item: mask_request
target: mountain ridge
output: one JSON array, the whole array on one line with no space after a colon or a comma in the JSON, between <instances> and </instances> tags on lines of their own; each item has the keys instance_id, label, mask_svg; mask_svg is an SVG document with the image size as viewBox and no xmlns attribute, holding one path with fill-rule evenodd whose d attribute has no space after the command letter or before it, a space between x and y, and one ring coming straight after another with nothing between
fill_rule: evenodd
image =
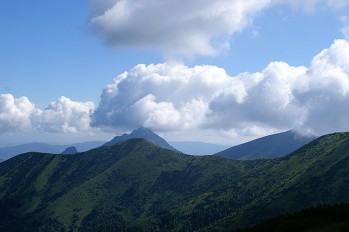
<instances>
[{"instance_id":1,"label":"mountain ridge","mask_svg":"<svg viewBox=\"0 0 349 232\"><path fill-rule=\"evenodd\" d=\"M214 155L226 157L228 158L246 160L250 159L267 158L275 158L282 157L300 148L315 139L317 137L311 136L304 136L300 135L292 130L279 133L270 135L253 140L242 144L237 145L222 151L215 154Z\"/></svg>"},{"instance_id":2,"label":"mountain ridge","mask_svg":"<svg viewBox=\"0 0 349 232\"><path fill-rule=\"evenodd\" d=\"M0 164L0 205L2 216L0 220L0 231L13 228L20 232L26 226L36 231L40 229L47 231L54 229L86 231L107 228L111 231L135 231L144 229L150 231L231 231L239 226L250 226L266 218L321 204L328 204L343 201L349 202L349 133L337 133L319 138L284 158L241 161L217 156L192 156L162 148L144 139L133 139L120 142L111 146L105 146L72 156L32 153L28 153L17 156Z\"/></svg>"}]
</instances>

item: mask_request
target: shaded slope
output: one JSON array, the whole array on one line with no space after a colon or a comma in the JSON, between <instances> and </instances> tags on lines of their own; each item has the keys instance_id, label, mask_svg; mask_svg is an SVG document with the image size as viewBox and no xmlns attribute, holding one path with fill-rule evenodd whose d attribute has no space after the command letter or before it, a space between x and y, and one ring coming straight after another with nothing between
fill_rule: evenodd
<instances>
[{"instance_id":1,"label":"shaded slope","mask_svg":"<svg viewBox=\"0 0 349 232\"><path fill-rule=\"evenodd\" d=\"M307 137L299 135L293 131L288 131L280 133L271 135L254 140L243 144L232 147L220 152L219 152L214 155L235 159L247 160L251 159L266 158L272 158L281 157L286 155L294 151L303 146L315 139L315 137Z\"/></svg>"},{"instance_id":2,"label":"shaded slope","mask_svg":"<svg viewBox=\"0 0 349 232\"><path fill-rule=\"evenodd\" d=\"M131 139L140 138L146 139L147 140L161 147L174 151L177 150L170 145L161 137L149 129L142 127L141 127L128 134L122 134L124 135L114 137L112 140L104 144L103 146L108 146L113 145L119 142Z\"/></svg>"},{"instance_id":3,"label":"shaded slope","mask_svg":"<svg viewBox=\"0 0 349 232\"><path fill-rule=\"evenodd\" d=\"M349 222L348 218L349 212L349 204L345 204L341 204L329 205L323 205L311 208L306 208L299 212L292 214L287 214L263 221L263 222L251 228L238 231L240 232L275 232L279 231L288 232L329 232L327 231L336 232L344 232L349 231Z\"/></svg>"}]
</instances>

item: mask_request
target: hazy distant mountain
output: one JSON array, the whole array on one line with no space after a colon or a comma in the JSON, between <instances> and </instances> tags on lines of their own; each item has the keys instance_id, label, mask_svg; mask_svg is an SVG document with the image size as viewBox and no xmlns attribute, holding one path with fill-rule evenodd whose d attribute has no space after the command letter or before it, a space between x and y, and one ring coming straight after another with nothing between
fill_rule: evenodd
<instances>
[{"instance_id":1,"label":"hazy distant mountain","mask_svg":"<svg viewBox=\"0 0 349 232\"><path fill-rule=\"evenodd\" d=\"M0 163L6 160L4 159L0 159Z\"/></svg>"},{"instance_id":2,"label":"hazy distant mountain","mask_svg":"<svg viewBox=\"0 0 349 232\"><path fill-rule=\"evenodd\" d=\"M235 159L247 160L251 159L266 158L272 158L281 157L286 155L296 150L310 142L316 138L313 136L302 136L291 130L284 132L275 134L267 136L245 143L232 147L220 152L219 152L214 155Z\"/></svg>"},{"instance_id":3,"label":"hazy distant mountain","mask_svg":"<svg viewBox=\"0 0 349 232\"><path fill-rule=\"evenodd\" d=\"M169 141L169 144L179 151L180 151L187 154L194 155L210 155L219 152L228 148L230 147L228 146L223 146L215 144L199 142L187 141Z\"/></svg>"},{"instance_id":4,"label":"hazy distant mountain","mask_svg":"<svg viewBox=\"0 0 349 232\"><path fill-rule=\"evenodd\" d=\"M7 147L0 148L0 158L3 158L8 159L19 154L25 153L28 152L36 152L49 153L58 154L67 147L63 145L52 145L45 143L27 143L29 144L24 144L15 146Z\"/></svg>"},{"instance_id":5,"label":"hazy distant mountain","mask_svg":"<svg viewBox=\"0 0 349 232\"><path fill-rule=\"evenodd\" d=\"M75 155L57 155L37 153L26 153L0 163L0 231L234 231L237 227L241 228L254 225L264 219L287 213L296 212L308 207L345 202L349 202L349 133L336 133L321 137L289 155L278 159L262 159L245 161L229 159L217 156L191 156L159 147L143 139L132 139L118 143L112 146L105 146ZM292 228L288 231L299 231Z\"/></svg>"},{"instance_id":6,"label":"hazy distant mountain","mask_svg":"<svg viewBox=\"0 0 349 232\"><path fill-rule=\"evenodd\" d=\"M78 152L78 151L75 146L73 146L66 148L61 154L67 155L71 155L79 153Z\"/></svg>"},{"instance_id":7,"label":"hazy distant mountain","mask_svg":"<svg viewBox=\"0 0 349 232\"><path fill-rule=\"evenodd\" d=\"M146 139L147 140L161 147L176 151L174 150L177 150L167 143L167 141L149 129L147 128L141 127L128 134L122 134L124 135L114 137L112 140L104 144L103 146L108 146L113 145L119 142L131 139L140 138Z\"/></svg>"},{"instance_id":8,"label":"hazy distant mountain","mask_svg":"<svg viewBox=\"0 0 349 232\"><path fill-rule=\"evenodd\" d=\"M77 144L67 145L53 145L45 143L29 143L15 146L7 147L0 148L0 158L4 159L8 159L19 154L30 152L37 152L46 153L59 154L69 146L73 146L77 148L80 152L82 152L101 146L106 141L87 141L89 142L75 143Z\"/></svg>"}]
</instances>

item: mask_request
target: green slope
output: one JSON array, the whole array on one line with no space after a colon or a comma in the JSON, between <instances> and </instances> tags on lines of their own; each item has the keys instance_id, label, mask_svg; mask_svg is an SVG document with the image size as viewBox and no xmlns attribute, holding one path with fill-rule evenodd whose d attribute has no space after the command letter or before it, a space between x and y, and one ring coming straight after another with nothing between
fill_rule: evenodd
<instances>
[{"instance_id":1,"label":"green slope","mask_svg":"<svg viewBox=\"0 0 349 232\"><path fill-rule=\"evenodd\" d=\"M191 156L158 147L142 139L128 140L109 147L102 147L83 153L72 156L31 153L23 154L0 164L0 231L12 230L23 231L169 231L193 231L197 230L220 231L228 231L254 224L266 218L287 212L297 211L305 207L344 201L349 202L348 190L349 186L349 133L339 133L322 137L284 158L271 160L238 161L215 156Z\"/></svg>"},{"instance_id":2,"label":"green slope","mask_svg":"<svg viewBox=\"0 0 349 232\"><path fill-rule=\"evenodd\" d=\"M238 227L243 227L257 223L262 220L287 212L293 212L298 211L303 208L323 204L331 204L341 202L349 202L349 162L349 133L336 133L321 137L282 159L274 160L274 163L261 172L255 174L261 176L259 183L254 184L261 186L267 186L268 189L265 194L259 195L255 202L246 206L245 210L238 214L233 214L223 219L214 225L208 228L212 231L229 231Z\"/></svg>"},{"instance_id":3,"label":"green slope","mask_svg":"<svg viewBox=\"0 0 349 232\"><path fill-rule=\"evenodd\" d=\"M112 147L103 147L84 153L73 156L55 155L32 153L21 155L6 162L0 168L1 208L8 209L9 213L3 213L7 221L12 216L14 226L22 226L16 224L18 217L29 224L24 226L30 229L32 224L39 224L38 227L58 224L66 229L86 228L95 227L88 221L96 221L100 224L116 223L116 227L124 224L128 227L143 227L145 222L151 231L155 228L147 223L154 220L155 224L159 224L158 216L179 205L183 205L199 196L219 190L226 186L227 181L241 176L246 170L242 162L233 162L217 157L194 157L160 148L142 139L124 141ZM104 214L114 216L104 221ZM9 222L0 222L5 229ZM16 202L16 204L8 206L9 202Z\"/></svg>"}]
</instances>

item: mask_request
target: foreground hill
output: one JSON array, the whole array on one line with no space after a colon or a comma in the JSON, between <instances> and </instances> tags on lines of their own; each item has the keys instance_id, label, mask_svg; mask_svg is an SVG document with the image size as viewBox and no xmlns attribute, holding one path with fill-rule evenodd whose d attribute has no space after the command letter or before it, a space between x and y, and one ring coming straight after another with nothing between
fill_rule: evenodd
<instances>
[{"instance_id":1,"label":"foreground hill","mask_svg":"<svg viewBox=\"0 0 349 232\"><path fill-rule=\"evenodd\" d=\"M0 231L5 230L25 231L26 228L48 230L53 228L89 230L104 225L119 229L124 225L132 231L136 228L148 227L151 232L157 227L164 228L167 217L170 209L176 208L177 204L184 206L191 201L194 205L198 196L211 195L210 191L220 192L227 178L235 178L244 172L244 165L217 157L208 157L200 159L158 147L142 139L136 139L121 142L113 146L107 146L72 156L31 153L20 155L0 164L0 208L3 209L0 219ZM174 223L180 228L187 222ZM164 215L164 223L160 215ZM220 169L214 168L218 165Z\"/></svg>"},{"instance_id":2,"label":"foreground hill","mask_svg":"<svg viewBox=\"0 0 349 232\"><path fill-rule=\"evenodd\" d=\"M148 128L141 127L135 130L134 130L129 134L124 134L120 136L116 136L110 141L104 144L103 146L110 146L122 141L125 141L131 139L135 139L140 138L145 139L150 142L161 147L171 150L175 151L177 150L170 145L169 145L166 140L165 140L161 137Z\"/></svg>"},{"instance_id":3,"label":"foreground hill","mask_svg":"<svg viewBox=\"0 0 349 232\"><path fill-rule=\"evenodd\" d=\"M304 136L300 135L293 131L284 132L267 136L242 144L232 147L220 152L219 152L214 155L235 159L248 160L262 158L273 158L282 157L296 150L310 142L316 138L313 136Z\"/></svg>"},{"instance_id":4,"label":"foreground hill","mask_svg":"<svg viewBox=\"0 0 349 232\"><path fill-rule=\"evenodd\" d=\"M268 185L268 190L249 205L242 212L233 214L221 220L209 229L212 231L221 231L225 228L234 225L245 226L257 223L262 220L282 214L286 212L295 212L307 207L323 204L334 204L340 202L349 202L349 162L349 133L337 133L326 135L319 138L291 154L279 159L273 160L274 163L267 167L261 172L255 174L259 175L258 182L254 184L263 188ZM248 181L243 180L244 185L252 183Z\"/></svg>"},{"instance_id":5,"label":"foreground hill","mask_svg":"<svg viewBox=\"0 0 349 232\"><path fill-rule=\"evenodd\" d=\"M296 152L280 159L268 160L238 161L215 156L191 156L161 148L143 139L134 139L120 142L112 146L106 146L72 156L35 153L28 153L15 157L0 164L0 231L179 231L232 231L238 227L250 226L270 217L285 213L298 211L306 207L349 201L349 133L338 133L319 138Z\"/></svg>"}]
</instances>

